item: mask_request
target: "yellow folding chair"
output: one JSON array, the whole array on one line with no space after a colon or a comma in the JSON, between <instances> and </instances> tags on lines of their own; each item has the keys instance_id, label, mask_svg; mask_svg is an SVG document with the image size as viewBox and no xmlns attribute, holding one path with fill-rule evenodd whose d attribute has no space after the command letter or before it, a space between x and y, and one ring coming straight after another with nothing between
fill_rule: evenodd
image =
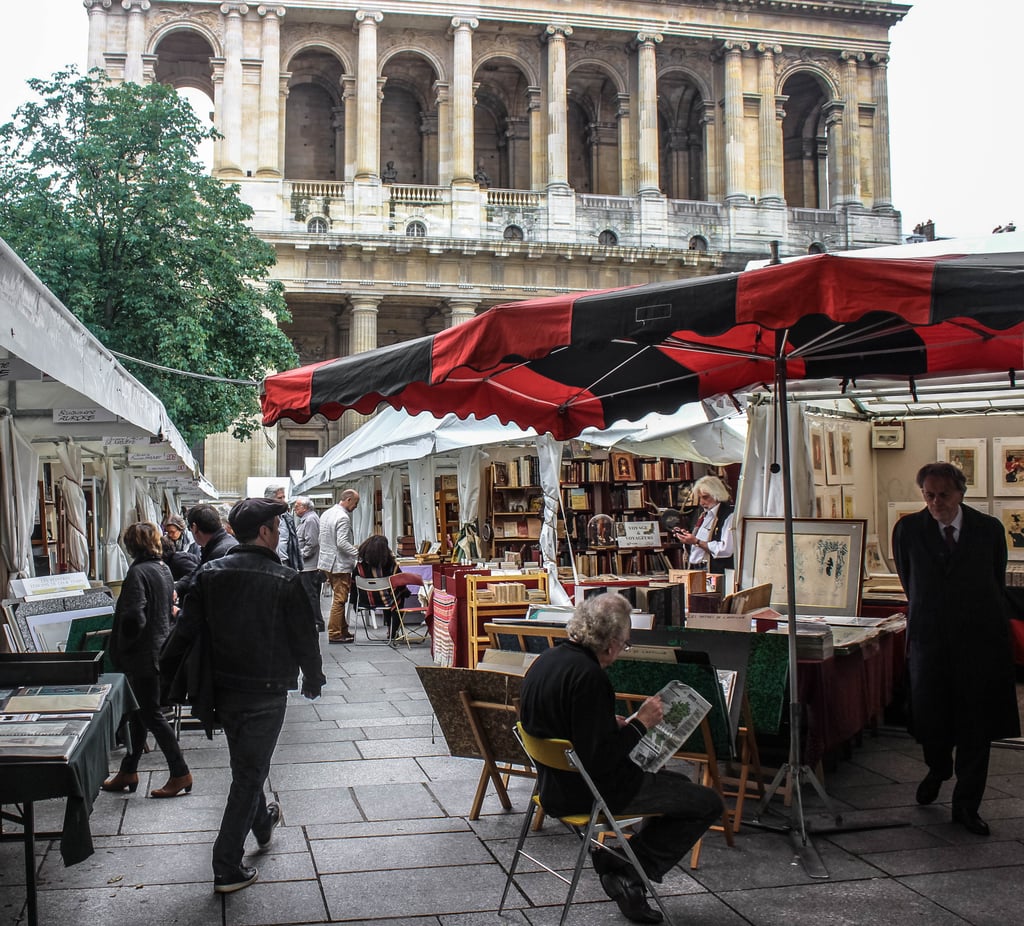
<instances>
[{"instance_id":1,"label":"yellow folding chair","mask_svg":"<svg viewBox=\"0 0 1024 926\"><path fill-rule=\"evenodd\" d=\"M534 788L507 877L498 912L502 912L521 857L525 858L570 886L563 906L559 926L565 923L581 874L588 850L593 845L611 853L631 865L660 909L668 926L673 926L672 918L636 856L622 827L633 825L658 814L613 815L577 754L571 741L563 739L548 739L531 736L517 721L514 731L525 752L535 766L543 765L551 769L579 773L593 796L591 811L557 818L580 838L580 846L571 880L523 850L535 811L542 809L539 798L539 778ZM619 851L609 846L597 834L600 826L602 838L610 830L618 840Z\"/></svg>"}]
</instances>

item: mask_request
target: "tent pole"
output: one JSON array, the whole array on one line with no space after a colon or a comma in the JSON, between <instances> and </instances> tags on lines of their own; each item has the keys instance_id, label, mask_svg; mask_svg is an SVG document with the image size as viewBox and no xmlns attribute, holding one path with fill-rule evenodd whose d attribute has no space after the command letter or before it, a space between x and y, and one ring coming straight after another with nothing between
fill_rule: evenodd
<instances>
[{"instance_id":1,"label":"tent pole","mask_svg":"<svg viewBox=\"0 0 1024 926\"><path fill-rule=\"evenodd\" d=\"M752 823L760 826L760 817L784 779L790 781L795 808L789 825L780 830L789 833L808 877L827 878L829 874L809 838L802 801L802 786L805 780L811 783L838 824L841 818L833 813L831 803L823 787L809 766L801 764L800 732L801 716L797 670L798 666L795 558L793 527L792 468L788 409L788 395L785 356L786 332L776 332L775 360L776 412L779 416L779 422L786 564L789 686L790 701L789 706L790 738L788 760L780 768L757 808Z\"/></svg>"}]
</instances>

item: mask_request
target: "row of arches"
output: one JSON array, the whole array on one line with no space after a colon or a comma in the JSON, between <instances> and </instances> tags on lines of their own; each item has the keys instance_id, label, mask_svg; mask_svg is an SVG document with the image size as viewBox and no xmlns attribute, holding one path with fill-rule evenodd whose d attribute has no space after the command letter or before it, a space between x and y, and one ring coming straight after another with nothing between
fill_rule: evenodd
<instances>
[{"instance_id":1,"label":"row of arches","mask_svg":"<svg viewBox=\"0 0 1024 926\"><path fill-rule=\"evenodd\" d=\"M281 171L287 180L336 181L351 179L352 165L346 157L345 121L346 87L353 87L352 66L342 50L322 41L285 52L282 58L288 76ZM481 184L505 189L534 190L545 183L532 159L531 134L538 131L539 78L522 58L497 52L482 58L474 74L473 162ZM441 64L424 49L393 48L380 67L383 89L379 109L380 172L389 182L435 185L441 182L438 95L444 74ZM618 73L598 59L571 61L567 70L567 148L569 185L578 193L615 196L635 193L623 153L631 149L623 134L631 101ZM721 116L709 90L698 76L680 67L664 67L657 80L659 187L668 198L701 201L714 198L709 166L716 159L709 145L708 124ZM825 75L809 68L791 72L778 89L786 104L782 123L784 196L790 207L828 208L830 204L826 113L836 91ZM211 39L195 28L179 28L154 41L155 79L179 88L199 89L215 100Z\"/></svg>"}]
</instances>

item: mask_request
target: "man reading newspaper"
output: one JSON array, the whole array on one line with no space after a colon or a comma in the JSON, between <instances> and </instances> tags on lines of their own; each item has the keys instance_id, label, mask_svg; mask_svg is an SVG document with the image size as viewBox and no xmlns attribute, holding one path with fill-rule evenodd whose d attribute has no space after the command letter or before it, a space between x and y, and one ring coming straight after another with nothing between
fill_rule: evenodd
<instances>
[{"instance_id":1,"label":"man reading newspaper","mask_svg":"<svg viewBox=\"0 0 1024 926\"><path fill-rule=\"evenodd\" d=\"M648 877L657 884L680 861L711 824L723 815L722 801L714 790L692 783L686 776L666 768L656 773L645 771L629 757L647 731L661 722L665 711L658 695L647 699L634 716L628 719L615 715L615 693L605 671L630 645L630 603L617 593L606 593L587 599L577 608L567 624L568 640L542 653L528 671L523 681L520 717L526 731L536 737L569 739L614 814L657 813L662 815L649 820L630 842ZM649 904L643 884L632 868L607 851L598 851L591 856L604 890L630 921L642 923L659 923L663 915ZM559 816L589 812L593 799L579 774L538 767L540 799L546 812Z\"/></svg>"}]
</instances>

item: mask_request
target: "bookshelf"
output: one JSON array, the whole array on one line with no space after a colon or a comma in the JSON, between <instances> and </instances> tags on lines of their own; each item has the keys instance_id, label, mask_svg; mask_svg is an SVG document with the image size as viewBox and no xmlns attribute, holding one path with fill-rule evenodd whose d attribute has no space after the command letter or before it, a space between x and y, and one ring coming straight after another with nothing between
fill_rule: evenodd
<instances>
[{"instance_id":1,"label":"bookshelf","mask_svg":"<svg viewBox=\"0 0 1024 926\"><path fill-rule=\"evenodd\" d=\"M438 527L438 536L441 545L440 550L442 555L449 553L453 542L457 537L461 528L458 492L458 476L446 474L437 478L436 482L435 505L435 514Z\"/></svg>"},{"instance_id":2,"label":"bookshelf","mask_svg":"<svg viewBox=\"0 0 1024 926\"><path fill-rule=\"evenodd\" d=\"M514 551L526 544L539 543L542 522L543 496L539 474L539 462L536 456L521 456L509 461L492 463L489 472L490 519L492 532L492 556L502 560L507 552Z\"/></svg>"},{"instance_id":3,"label":"bookshelf","mask_svg":"<svg viewBox=\"0 0 1024 926\"><path fill-rule=\"evenodd\" d=\"M469 664L472 669L476 667L490 641L485 625L497 618L524 618L530 603L548 603L548 575L542 572L495 576L469 574L466 578L466 582Z\"/></svg>"}]
</instances>

